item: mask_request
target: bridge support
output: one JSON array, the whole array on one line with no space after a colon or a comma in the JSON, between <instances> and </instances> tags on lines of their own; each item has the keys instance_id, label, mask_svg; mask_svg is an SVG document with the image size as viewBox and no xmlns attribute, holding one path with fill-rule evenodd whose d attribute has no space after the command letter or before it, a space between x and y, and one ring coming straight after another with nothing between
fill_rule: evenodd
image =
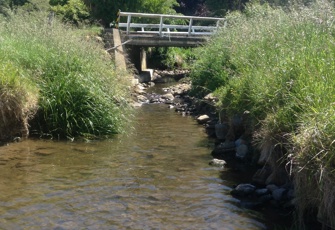
<instances>
[{"instance_id":1,"label":"bridge support","mask_svg":"<svg viewBox=\"0 0 335 230\"><path fill-rule=\"evenodd\" d=\"M141 65L140 72L140 77L139 81L142 82L148 82L152 80L153 76L153 69L148 69L147 66L147 61L146 52L145 48L142 47L140 50L140 61Z\"/></svg>"},{"instance_id":2,"label":"bridge support","mask_svg":"<svg viewBox=\"0 0 335 230\"><path fill-rule=\"evenodd\" d=\"M129 75L128 71L127 73L127 68L125 56L125 53L123 49L120 33L118 29L113 29L113 39L115 50L115 65L118 72L122 74L125 74L128 79L129 77L129 81L131 81L131 85L134 85L138 83L138 79L136 79Z\"/></svg>"}]
</instances>

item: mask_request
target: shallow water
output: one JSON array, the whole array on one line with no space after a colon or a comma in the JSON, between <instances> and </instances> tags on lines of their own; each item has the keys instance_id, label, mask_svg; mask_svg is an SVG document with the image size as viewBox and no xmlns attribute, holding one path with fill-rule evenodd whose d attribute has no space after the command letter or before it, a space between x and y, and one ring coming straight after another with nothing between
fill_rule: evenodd
<instances>
[{"instance_id":1,"label":"shallow water","mask_svg":"<svg viewBox=\"0 0 335 230\"><path fill-rule=\"evenodd\" d=\"M129 135L103 141L96 141L87 143L44 140L29 140L0 147L0 229L184 229L229 229L240 230L266 229L260 214L238 207L238 201L229 195L231 185L235 183L233 178L220 178L220 169L208 165L211 149L202 127L196 124L192 117L183 117L168 109L166 105L143 105L134 117L134 129L129 131Z\"/></svg>"}]
</instances>

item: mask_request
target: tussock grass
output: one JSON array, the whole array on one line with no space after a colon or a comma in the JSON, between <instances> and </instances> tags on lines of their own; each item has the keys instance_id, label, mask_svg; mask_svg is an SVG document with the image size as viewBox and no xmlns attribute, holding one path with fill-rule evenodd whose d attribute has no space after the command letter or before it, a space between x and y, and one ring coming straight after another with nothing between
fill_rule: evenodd
<instances>
[{"instance_id":1,"label":"tussock grass","mask_svg":"<svg viewBox=\"0 0 335 230\"><path fill-rule=\"evenodd\" d=\"M104 50L102 44L79 34L77 30L69 25L64 25L56 19L50 21L47 14L42 12L27 13L23 12L19 12L11 16L10 20L1 22L0 32L1 36L0 57L20 69L23 74L39 88L38 102L39 108L33 124L33 129L40 133L49 133L60 137L84 135L110 135L124 131L130 110L127 101L129 91L126 79L117 73L110 57Z\"/></svg>"},{"instance_id":2,"label":"tussock grass","mask_svg":"<svg viewBox=\"0 0 335 230\"><path fill-rule=\"evenodd\" d=\"M23 75L19 72L21 71L16 68L11 64L0 58L1 63L0 66L0 140L8 140L15 136L20 136L27 137L29 133L28 121L36 112L37 108L38 90L36 86L28 79Z\"/></svg>"},{"instance_id":3,"label":"tussock grass","mask_svg":"<svg viewBox=\"0 0 335 230\"><path fill-rule=\"evenodd\" d=\"M334 183L332 183L335 167L334 150L335 130L335 115L334 111L335 93L335 41L334 37L335 31L335 10L332 2L324 1L317 1L308 7L295 5L284 9L280 8L273 8L266 4L250 3L246 8L244 13L235 12L228 15L228 26L213 38L210 43L198 51L198 60L193 67L191 75L193 80L193 90L201 95L214 90L220 99L218 106L230 116L248 111L250 122L256 124L254 128L255 138L261 148L265 146L268 150L261 153L271 155L271 146L283 146L283 158L290 156L294 163L293 169L295 185L297 192L297 207L301 215L309 208L317 208L322 222L335 229L334 196Z\"/></svg>"}]
</instances>

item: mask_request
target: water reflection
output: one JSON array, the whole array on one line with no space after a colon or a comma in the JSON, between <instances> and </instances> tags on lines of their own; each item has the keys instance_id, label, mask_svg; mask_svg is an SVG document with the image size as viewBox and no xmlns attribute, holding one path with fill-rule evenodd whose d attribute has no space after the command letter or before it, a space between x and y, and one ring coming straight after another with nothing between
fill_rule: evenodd
<instances>
[{"instance_id":1,"label":"water reflection","mask_svg":"<svg viewBox=\"0 0 335 230\"><path fill-rule=\"evenodd\" d=\"M210 150L206 145L206 137L202 129L191 118L178 116L172 111L168 111L164 105L145 105L136 114L135 130L129 135L99 142L79 143L30 140L0 148L0 166L1 170L0 181L0 229L7 229L235 229L265 229L256 213L238 208L236 200L229 195L230 188L226 185L233 183L230 178L220 179L220 171L208 165Z\"/></svg>"}]
</instances>

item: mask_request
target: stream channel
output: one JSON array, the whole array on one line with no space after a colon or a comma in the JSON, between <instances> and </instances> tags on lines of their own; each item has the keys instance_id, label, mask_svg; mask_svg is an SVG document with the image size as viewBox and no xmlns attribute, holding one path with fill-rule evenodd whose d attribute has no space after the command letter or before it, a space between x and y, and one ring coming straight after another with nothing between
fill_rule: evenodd
<instances>
[{"instance_id":1,"label":"stream channel","mask_svg":"<svg viewBox=\"0 0 335 230\"><path fill-rule=\"evenodd\" d=\"M31 139L0 147L0 229L147 229L216 229L253 230L266 228L265 219L260 213L239 207L238 200L233 198L230 194L231 187L239 181L228 173L222 174L222 169L207 165L211 158L209 142L202 126L198 125L191 116L184 117L167 108L165 104L149 104L138 108L134 120L133 129L126 135L120 135L112 139L102 141L78 142Z\"/></svg>"}]
</instances>

